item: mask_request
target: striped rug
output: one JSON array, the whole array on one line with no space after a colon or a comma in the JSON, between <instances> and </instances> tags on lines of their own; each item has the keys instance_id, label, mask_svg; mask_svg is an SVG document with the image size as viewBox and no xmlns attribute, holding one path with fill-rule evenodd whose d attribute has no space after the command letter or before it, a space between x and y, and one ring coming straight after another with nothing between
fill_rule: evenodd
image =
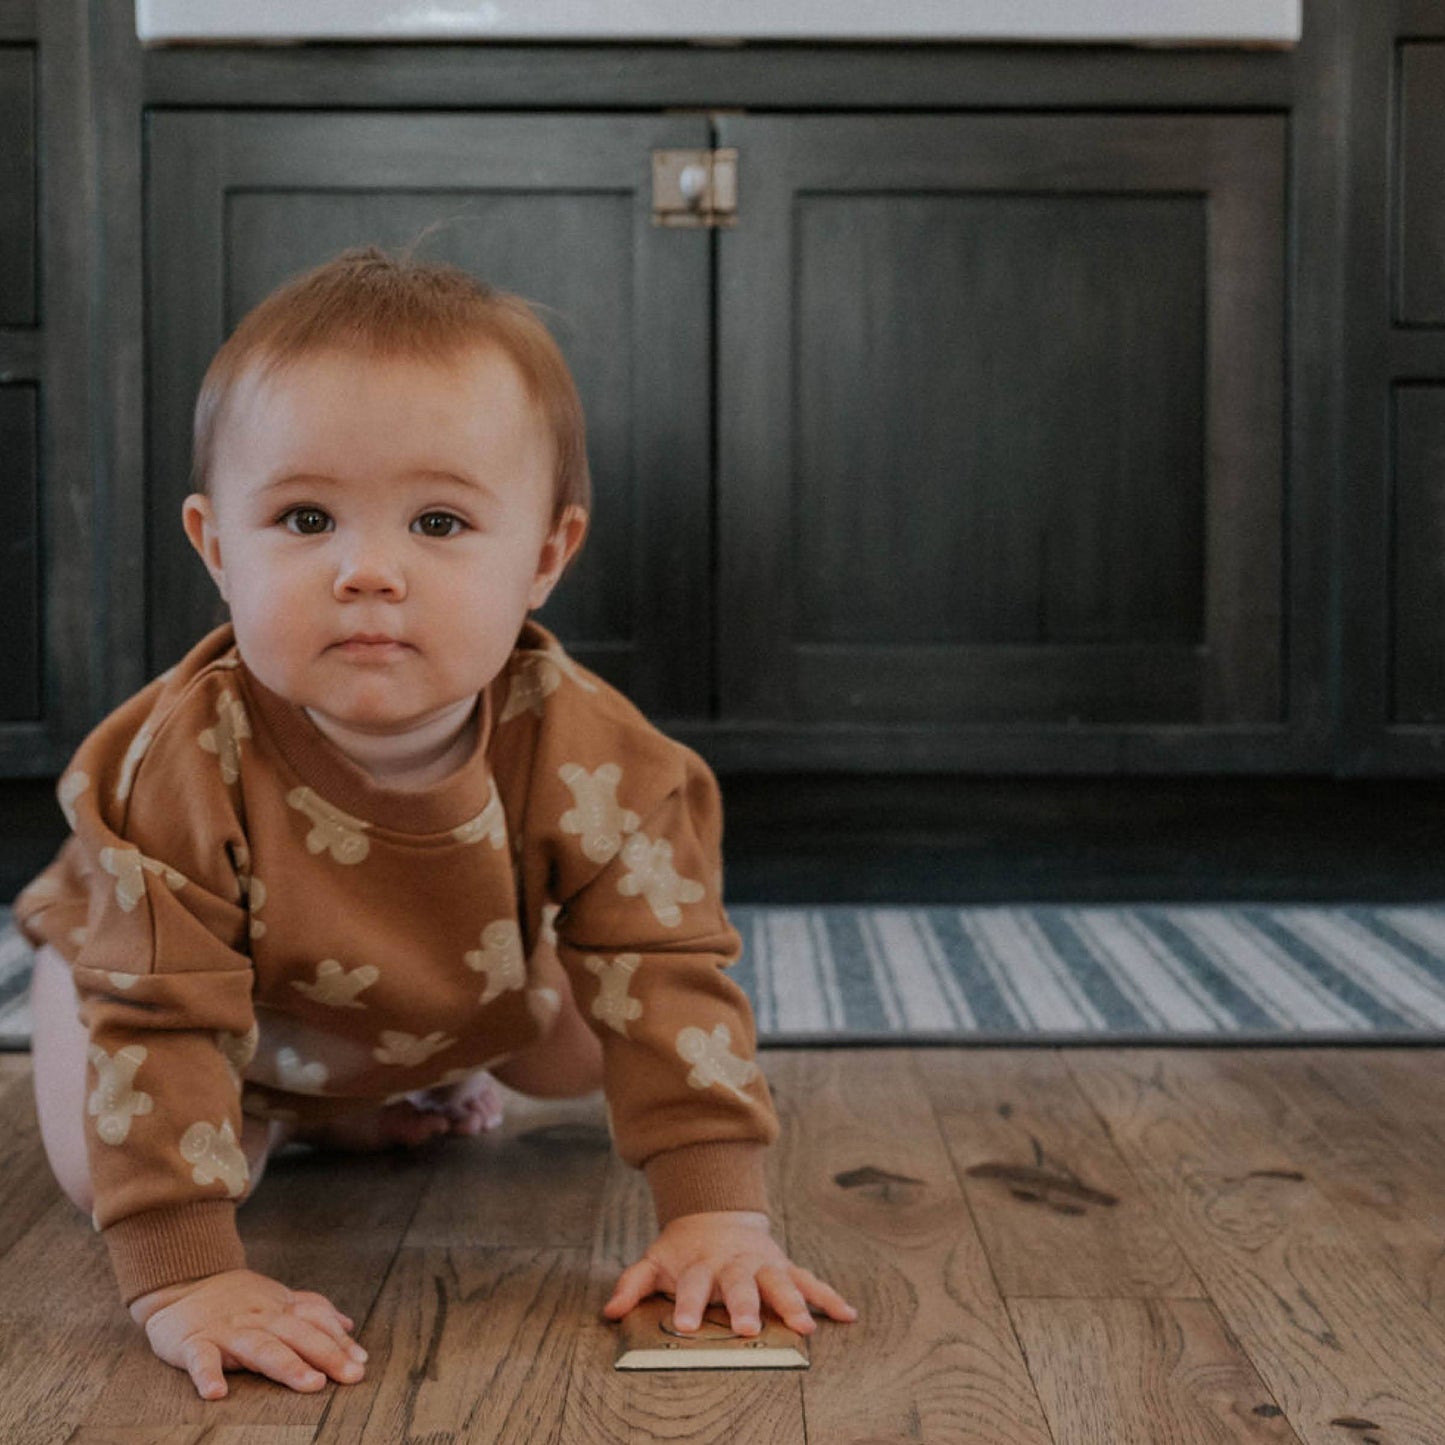
<instances>
[{"instance_id":1,"label":"striped rug","mask_svg":"<svg viewBox=\"0 0 1445 1445\"><path fill-rule=\"evenodd\" d=\"M746 947L733 975L753 999L760 1036L766 1043L1038 1042L1445 1042L1445 904L1425 906L1265 906L731 907ZM0 1048L25 1048L29 1031L26 995L30 953L0 908Z\"/></svg>"},{"instance_id":2,"label":"striped rug","mask_svg":"<svg viewBox=\"0 0 1445 1445\"><path fill-rule=\"evenodd\" d=\"M730 910L747 946L735 974L754 1000L760 1035L775 1043L936 1041L947 1042L1369 1041L1445 1040L1445 905L1433 906L1033 906L890 908L735 907Z\"/></svg>"}]
</instances>

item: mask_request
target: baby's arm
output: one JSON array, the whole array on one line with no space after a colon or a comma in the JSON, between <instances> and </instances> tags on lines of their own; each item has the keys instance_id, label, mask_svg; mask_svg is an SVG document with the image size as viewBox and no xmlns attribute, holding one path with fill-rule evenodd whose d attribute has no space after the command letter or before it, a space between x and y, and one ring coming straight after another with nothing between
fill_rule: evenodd
<instances>
[{"instance_id":1,"label":"baby's arm","mask_svg":"<svg viewBox=\"0 0 1445 1445\"><path fill-rule=\"evenodd\" d=\"M837 1291L807 1270L794 1264L771 1236L767 1215L749 1211L723 1211L682 1215L667 1224L642 1258L623 1271L603 1312L607 1318L620 1319L648 1295L660 1291L675 1297L674 1322L679 1330L695 1332L710 1301L725 1303L733 1330L742 1335L756 1335L761 1329L760 1303L767 1302L793 1331L809 1335L816 1327L808 1304L820 1306L831 1318L848 1323L858 1312Z\"/></svg>"},{"instance_id":2,"label":"baby's arm","mask_svg":"<svg viewBox=\"0 0 1445 1445\"><path fill-rule=\"evenodd\" d=\"M349 1336L354 1324L319 1293L293 1291L271 1278L240 1268L155 1290L131 1302L130 1313L144 1329L154 1352L163 1361L189 1373L200 1397L212 1401L229 1393L222 1371L246 1368L304 1393L322 1389L328 1376L341 1383L355 1383L363 1377L366 1352Z\"/></svg>"}]
</instances>

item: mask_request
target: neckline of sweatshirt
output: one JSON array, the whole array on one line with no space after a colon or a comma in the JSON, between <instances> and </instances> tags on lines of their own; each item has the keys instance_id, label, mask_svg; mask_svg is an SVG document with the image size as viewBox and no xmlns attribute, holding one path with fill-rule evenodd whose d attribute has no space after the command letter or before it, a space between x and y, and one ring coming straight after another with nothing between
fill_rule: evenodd
<instances>
[{"instance_id":1,"label":"neckline of sweatshirt","mask_svg":"<svg viewBox=\"0 0 1445 1445\"><path fill-rule=\"evenodd\" d=\"M240 661L237 670L246 700L261 722L265 732L294 776L329 804L372 825L396 832L417 835L444 833L471 823L489 804L495 792L489 754L494 726L493 694L508 667L482 692L474 747L465 762L446 777L421 789L395 789L378 782L336 748L302 709L268 688Z\"/></svg>"}]
</instances>

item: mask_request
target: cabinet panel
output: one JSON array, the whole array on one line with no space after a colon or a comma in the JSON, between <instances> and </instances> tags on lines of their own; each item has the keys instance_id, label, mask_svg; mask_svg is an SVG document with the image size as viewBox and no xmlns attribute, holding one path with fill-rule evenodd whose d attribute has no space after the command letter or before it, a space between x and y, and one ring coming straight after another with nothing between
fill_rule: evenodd
<instances>
[{"instance_id":1,"label":"cabinet panel","mask_svg":"<svg viewBox=\"0 0 1445 1445\"><path fill-rule=\"evenodd\" d=\"M1399 724L1445 724L1445 533L1445 384L1404 386L1395 389L1394 467L1391 586L1392 605L1392 722Z\"/></svg>"},{"instance_id":2,"label":"cabinet panel","mask_svg":"<svg viewBox=\"0 0 1445 1445\"><path fill-rule=\"evenodd\" d=\"M35 106L35 48L30 46L0 45L0 157L0 301L0 325L30 325L36 322L36 245L37 213Z\"/></svg>"},{"instance_id":3,"label":"cabinet panel","mask_svg":"<svg viewBox=\"0 0 1445 1445\"><path fill-rule=\"evenodd\" d=\"M950 644L1201 643L1203 638L1204 405L1203 306L1206 289L1206 207L1201 197L942 195L930 196L800 195L797 206L797 411L793 518L798 600L796 637L804 643L896 643L919 636Z\"/></svg>"},{"instance_id":4,"label":"cabinet panel","mask_svg":"<svg viewBox=\"0 0 1445 1445\"><path fill-rule=\"evenodd\" d=\"M708 241L706 235L651 226L651 149L706 145L708 124L700 117L572 117L157 113L151 120L150 258L152 604L156 667L173 660L217 614L209 582L189 552L175 520L188 485L190 414L201 375L215 347L246 310L283 279L353 244L404 246L422 237L419 254L453 262L539 304L574 370L587 412L595 504L592 534L576 566L541 616L576 653L649 709L681 715L704 713L710 694Z\"/></svg>"},{"instance_id":5,"label":"cabinet panel","mask_svg":"<svg viewBox=\"0 0 1445 1445\"><path fill-rule=\"evenodd\" d=\"M0 385L0 575L4 580L6 623L0 630L0 722L38 721L41 715L41 663L43 622L39 560L42 534L39 503L38 476L37 387L27 384Z\"/></svg>"},{"instance_id":6,"label":"cabinet panel","mask_svg":"<svg viewBox=\"0 0 1445 1445\"><path fill-rule=\"evenodd\" d=\"M1409 42L1400 48L1399 133L1397 319L1407 324L1445 325L1445 42Z\"/></svg>"},{"instance_id":7,"label":"cabinet panel","mask_svg":"<svg viewBox=\"0 0 1445 1445\"><path fill-rule=\"evenodd\" d=\"M993 117L727 118L719 130L742 154L742 221L720 237L720 565L732 617L720 663L723 716L785 726L900 724L942 735L1023 724L1080 728L1276 725L1283 720L1283 304L1284 126L1276 117Z\"/></svg>"}]
</instances>

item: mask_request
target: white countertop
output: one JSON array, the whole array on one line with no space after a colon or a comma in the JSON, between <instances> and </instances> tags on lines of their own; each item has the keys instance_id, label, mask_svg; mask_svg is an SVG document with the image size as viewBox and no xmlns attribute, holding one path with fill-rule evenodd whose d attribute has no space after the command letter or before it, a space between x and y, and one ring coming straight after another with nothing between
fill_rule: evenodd
<instances>
[{"instance_id":1,"label":"white countertop","mask_svg":"<svg viewBox=\"0 0 1445 1445\"><path fill-rule=\"evenodd\" d=\"M970 40L1104 43L1288 45L1300 39L1302 0L886 0L577 0L136 0L137 32L142 41L461 40L715 40L740 39L899 40Z\"/></svg>"}]
</instances>

